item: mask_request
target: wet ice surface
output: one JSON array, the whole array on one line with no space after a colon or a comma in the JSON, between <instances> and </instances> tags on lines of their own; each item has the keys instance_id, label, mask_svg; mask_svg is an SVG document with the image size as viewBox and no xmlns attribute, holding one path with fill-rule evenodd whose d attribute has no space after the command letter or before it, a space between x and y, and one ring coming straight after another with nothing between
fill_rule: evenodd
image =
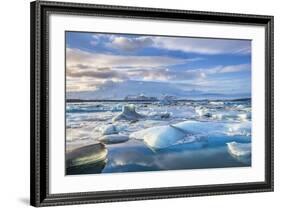
<instances>
[{"instance_id":1,"label":"wet ice surface","mask_svg":"<svg viewBox=\"0 0 281 208\"><path fill-rule=\"evenodd\" d=\"M242 100L240 101L179 101L166 105L156 102L149 103L139 102L95 102L67 103L66 110L66 150L67 154L81 147L102 142L104 143L108 152L106 160L102 164L93 164L78 168L75 172L67 171L68 174L128 172L185 169L210 168L237 167L251 166L251 149L247 148L247 154L243 154L245 145L239 144L251 144L251 104L250 100ZM239 155L233 154L233 149L229 148L230 143L235 142L235 152L239 152ZM123 106L128 106L128 113L122 115L122 110ZM131 110L136 113L130 113Z\"/></svg>"}]
</instances>

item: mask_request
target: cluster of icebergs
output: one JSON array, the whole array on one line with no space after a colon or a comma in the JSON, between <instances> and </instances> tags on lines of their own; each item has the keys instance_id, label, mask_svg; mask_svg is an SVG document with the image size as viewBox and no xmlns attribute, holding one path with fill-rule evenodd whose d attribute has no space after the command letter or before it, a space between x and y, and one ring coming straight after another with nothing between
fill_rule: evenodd
<instances>
[{"instance_id":1,"label":"cluster of icebergs","mask_svg":"<svg viewBox=\"0 0 281 208\"><path fill-rule=\"evenodd\" d=\"M189 120L170 125L156 126L137 131L130 134L127 136L118 134L125 127L118 127L113 124L107 126L102 129L103 136L99 139L99 141L106 144L110 144L124 142L128 141L130 139L136 139L141 140L150 148L154 150L164 149L172 146L184 143L195 143L205 145L206 141L210 143L215 140L216 136L220 137L220 142L232 142L234 136L243 136L247 137L251 135L251 122L247 121L236 123L232 123L216 122L212 121L210 122L206 122ZM132 121L145 118L149 115L143 115L136 112L134 104L127 106L123 106L122 112L111 120L114 122L120 120L127 120ZM236 156L238 151L233 151L240 148L239 142L233 149L233 143L228 143L228 149ZM162 114L168 118L170 114L166 114ZM205 143L202 142L202 138L205 138ZM243 149L240 151L244 151Z\"/></svg>"},{"instance_id":2,"label":"cluster of icebergs","mask_svg":"<svg viewBox=\"0 0 281 208\"><path fill-rule=\"evenodd\" d=\"M153 127L142 130L133 133L128 137L143 140L145 144L154 149L163 149L175 145L183 143L200 143L203 145L207 144L205 142L212 143L213 141L218 142L215 138L219 138L219 142L229 142L233 140L232 136L236 135L239 136L249 136L250 132L250 122L246 122L242 124L236 123L231 124L227 124L216 122L208 122L188 121L184 121L176 124L170 125L161 126ZM204 142L202 142L203 138Z\"/></svg>"},{"instance_id":3,"label":"cluster of icebergs","mask_svg":"<svg viewBox=\"0 0 281 208\"><path fill-rule=\"evenodd\" d=\"M117 121L137 121L137 120L159 116L154 114L148 115L144 115L137 112L134 105L126 105L122 107L122 112L113 118L111 124L98 128L102 136L98 138L99 143L77 149L67 154L68 166L75 166L98 162L106 159L107 155L107 149L105 145L126 142L130 139L142 140L149 148L155 151L181 144L187 144L193 147L201 148L207 145L212 145L213 143L220 142L226 145L231 154L238 157L243 157L251 154L251 145L250 140L246 141L236 140L234 136L240 136L248 138L251 134L251 121L233 122L201 121L189 120L167 125L156 126L136 131L127 135L123 135L121 132L129 126L123 125L117 125ZM160 115L161 118L169 118L170 114L166 112ZM198 115L204 115L204 109L198 109Z\"/></svg>"},{"instance_id":4,"label":"cluster of icebergs","mask_svg":"<svg viewBox=\"0 0 281 208\"><path fill-rule=\"evenodd\" d=\"M210 110L210 109L203 106L197 106L196 108L195 106L195 111L199 117L209 118L213 120L232 120L243 121L247 121L251 119L251 113L249 112L243 112L245 111L240 112L236 110L220 110L218 111L214 110Z\"/></svg>"}]
</instances>

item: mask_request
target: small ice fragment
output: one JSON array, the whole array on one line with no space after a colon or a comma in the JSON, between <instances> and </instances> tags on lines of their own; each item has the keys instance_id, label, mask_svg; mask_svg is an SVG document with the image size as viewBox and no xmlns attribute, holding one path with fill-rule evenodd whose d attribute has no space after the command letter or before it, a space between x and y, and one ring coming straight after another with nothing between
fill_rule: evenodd
<instances>
[{"instance_id":1,"label":"small ice fragment","mask_svg":"<svg viewBox=\"0 0 281 208\"><path fill-rule=\"evenodd\" d=\"M223 116L222 114L213 114L212 117L212 119L221 120L222 120Z\"/></svg>"},{"instance_id":2,"label":"small ice fragment","mask_svg":"<svg viewBox=\"0 0 281 208\"><path fill-rule=\"evenodd\" d=\"M118 135L114 134L115 135L106 135L98 139L101 142L105 144L112 144L121 143L125 142L129 140L129 137L127 136L122 135Z\"/></svg>"},{"instance_id":3,"label":"small ice fragment","mask_svg":"<svg viewBox=\"0 0 281 208\"><path fill-rule=\"evenodd\" d=\"M251 143L245 143L229 142L231 143L227 143L227 146L229 151L232 155L240 157L243 156L247 156L251 154Z\"/></svg>"},{"instance_id":4,"label":"small ice fragment","mask_svg":"<svg viewBox=\"0 0 281 208\"><path fill-rule=\"evenodd\" d=\"M224 105L224 102L218 101L211 101L210 104L213 105Z\"/></svg>"},{"instance_id":5,"label":"small ice fragment","mask_svg":"<svg viewBox=\"0 0 281 208\"><path fill-rule=\"evenodd\" d=\"M167 119L171 117L171 113L167 112L150 112L152 113L148 113L147 116L148 118L153 119Z\"/></svg>"},{"instance_id":6,"label":"small ice fragment","mask_svg":"<svg viewBox=\"0 0 281 208\"><path fill-rule=\"evenodd\" d=\"M106 125L108 126L104 126L100 128L102 135L104 135L117 134L118 132L118 131L115 125Z\"/></svg>"},{"instance_id":7,"label":"small ice fragment","mask_svg":"<svg viewBox=\"0 0 281 208\"><path fill-rule=\"evenodd\" d=\"M199 106L201 107L197 107L196 106L195 111L200 117L205 115L208 111L206 108Z\"/></svg>"},{"instance_id":8,"label":"small ice fragment","mask_svg":"<svg viewBox=\"0 0 281 208\"><path fill-rule=\"evenodd\" d=\"M250 118L250 113L242 113L244 114L239 114L237 115L239 120L244 121L245 121Z\"/></svg>"},{"instance_id":9,"label":"small ice fragment","mask_svg":"<svg viewBox=\"0 0 281 208\"><path fill-rule=\"evenodd\" d=\"M247 121L245 121L245 122L229 124L227 125L228 129L226 133L229 136L251 136L251 122Z\"/></svg>"}]
</instances>

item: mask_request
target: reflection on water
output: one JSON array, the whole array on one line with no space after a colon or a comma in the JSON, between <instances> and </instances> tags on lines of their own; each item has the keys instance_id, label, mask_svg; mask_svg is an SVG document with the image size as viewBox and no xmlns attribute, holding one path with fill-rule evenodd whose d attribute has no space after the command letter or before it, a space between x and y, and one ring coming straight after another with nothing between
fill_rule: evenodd
<instances>
[{"instance_id":1,"label":"reflection on water","mask_svg":"<svg viewBox=\"0 0 281 208\"><path fill-rule=\"evenodd\" d=\"M208 146L208 145L202 148L191 148L189 144L178 145L162 150L156 152L150 149L140 141L136 140L131 140L127 142L119 144L108 145L108 156L106 161L100 163L67 169L67 174L88 174L101 173L128 172L147 171L170 170L190 169L211 168L238 167L243 167L250 166L250 160L246 161L235 159L228 151L226 146L221 144Z\"/></svg>"},{"instance_id":2,"label":"reflection on water","mask_svg":"<svg viewBox=\"0 0 281 208\"><path fill-rule=\"evenodd\" d=\"M93 174L102 173L103 170L106 165L106 160L93 164L82 165L80 166L68 167L66 170L66 174L68 175L85 174Z\"/></svg>"}]
</instances>

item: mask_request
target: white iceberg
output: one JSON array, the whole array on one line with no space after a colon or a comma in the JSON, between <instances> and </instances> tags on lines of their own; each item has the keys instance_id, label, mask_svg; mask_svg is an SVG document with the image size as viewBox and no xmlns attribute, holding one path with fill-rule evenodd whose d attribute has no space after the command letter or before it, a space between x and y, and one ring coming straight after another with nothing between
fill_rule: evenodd
<instances>
[{"instance_id":1,"label":"white iceberg","mask_svg":"<svg viewBox=\"0 0 281 208\"><path fill-rule=\"evenodd\" d=\"M241 113L237 115L238 119L242 121L248 121L246 120L251 119L251 113L247 112L248 113Z\"/></svg>"},{"instance_id":2,"label":"white iceberg","mask_svg":"<svg viewBox=\"0 0 281 208\"><path fill-rule=\"evenodd\" d=\"M142 140L146 143L145 144L154 149L161 149L166 148L170 146L183 143L200 142L202 138L207 139L210 143L210 144L219 142L224 143L229 141L233 141L234 138L230 137L235 135L250 136L250 122L240 123L225 124L220 122L204 122L192 121L190 120L171 125L153 127L131 133L129 137ZM238 141L240 141L238 137Z\"/></svg>"},{"instance_id":3,"label":"white iceberg","mask_svg":"<svg viewBox=\"0 0 281 208\"><path fill-rule=\"evenodd\" d=\"M105 125L107 126L103 126L98 129L101 131L102 135L119 134L117 133L119 132L116 126L114 125Z\"/></svg>"},{"instance_id":4,"label":"white iceberg","mask_svg":"<svg viewBox=\"0 0 281 208\"><path fill-rule=\"evenodd\" d=\"M210 102L209 103L209 104L214 105L224 105L224 102L220 101L212 101Z\"/></svg>"},{"instance_id":5,"label":"white iceberg","mask_svg":"<svg viewBox=\"0 0 281 208\"><path fill-rule=\"evenodd\" d=\"M204 107L200 106L199 107L195 107L195 112L201 117L208 113L208 109Z\"/></svg>"},{"instance_id":6,"label":"white iceberg","mask_svg":"<svg viewBox=\"0 0 281 208\"><path fill-rule=\"evenodd\" d=\"M121 143L125 142L129 140L129 137L124 135L118 135L115 134L111 135L106 135L102 137L101 136L98 140L103 143L106 144L112 144Z\"/></svg>"},{"instance_id":7,"label":"white iceberg","mask_svg":"<svg viewBox=\"0 0 281 208\"><path fill-rule=\"evenodd\" d=\"M183 140L186 135L186 133L178 129L171 126L156 126L158 127L153 127L138 131L131 134L130 133L130 138L133 138L142 140L150 147L154 149L162 149L177 144L179 140Z\"/></svg>"},{"instance_id":8,"label":"white iceberg","mask_svg":"<svg viewBox=\"0 0 281 208\"><path fill-rule=\"evenodd\" d=\"M251 143L245 143L229 142L231 143L227 143L227 147L230 153L235 156L239 157L248 156L251 154Z\"/></svg>"},{"instance_id":9,"label":"white iceberg","mask_svg":"<svg viewBox=\"0 0 281 208\"><path fill-rule=\"evenodd\" d=\"M219 122L203 122L193 121L189 120L191 121L186 121L175 124L173 124L173 126L182 130L190 134L196 134L213 135L223 135L226 128L224 124Z\"/></svg>"},{"instance_id":10,"label":"white iceberg","mask_svg":"<svg viewBox=\"0 0 281 208\"><path fill-rule=\"evenodd\" d=\"M244 121L244 122L228 124L226 125L227 129L226 135L227 134L229 136L251 136L251 122L249 121Z\"/></svg>"},{"instance_id":11,"label":"white iceberg","mask_svg":"<svg viewBox=\"0 0 281 208\"><path fill-rule=\"evenodd\" d=\"M134 121L140 119L144 117L144 115L142 115L136 112L135 107L136 106L132 104L130 105L126 105L122 107L122 111L119 115L115 116L112 120L114 123L114 121L123 120L127 120Z\"/></svg>"},{"instance_id":12,"label":"white iceberg","mask_svg":"<svg viewBox=\"0 0 281 208\"><path fill-rule=\"evenodd\" d=\"M147 118L155 120L156 118L156 120L167 119L171 117L172 113L166 112L150 112L152 113L148 113L147 116L146 114Z\"/></svg>"}]
</instances>

